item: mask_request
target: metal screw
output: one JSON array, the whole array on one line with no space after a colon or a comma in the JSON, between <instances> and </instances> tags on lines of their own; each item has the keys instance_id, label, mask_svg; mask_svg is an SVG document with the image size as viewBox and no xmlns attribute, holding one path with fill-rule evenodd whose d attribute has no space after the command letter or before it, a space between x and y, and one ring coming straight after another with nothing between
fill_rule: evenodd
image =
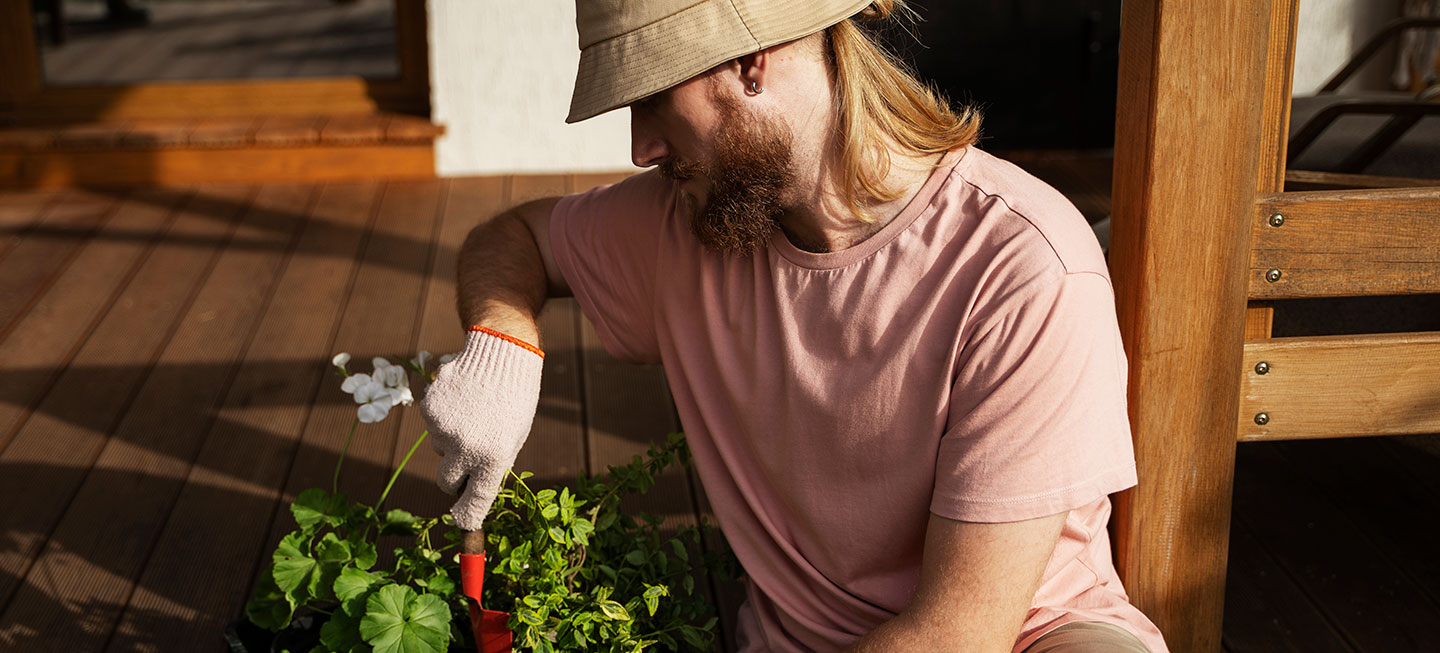
<instances>
[{"instance_id":1,"label":"metal screw","mask_svg":"<svg viewBox=\"0 0 1440 653\"><path fill-rule=\"evenodd\" d=\"M1255 415L1254 420L1255 423L1262 426L1267 424L1269 420L1268 413L1262 412Z\"/></svg>"},{"instance_id":2,"label":"metal screw","mask_svg":"<svg viewBox=\"0 0 1440 653\"><path fill-rule=\"evenodd\" d=\"M1276 282L1281 279L1282 274L1280 270L1271 268L1273 269L1268 270L1265 276L1266 280L1272 283Z\"/></svg>"},{"instance_id":3,"label":"metal screw","mask_svg":"<svg viewBox=\"0 0 1440 653\"><path fill-rule=\"evenodd\" d=\"M1270 365L1266 362L1262 361L1257 363L1254 368L1255 373L1259 375L1263 375L1267 374L1270 370Z\"/></svg>"},{"instance_id":4,"label":"metal screw","mask_svg":"<svg viewBox=\"0 0 1440 653\"><path fill-rule=\"evenodd\" d=\"M1284 215L1280 213L1274 213L1269 217L1268 222L1271 227L1279 227L1283 226L1285 219Z\"/></svg>"}]
</instances>

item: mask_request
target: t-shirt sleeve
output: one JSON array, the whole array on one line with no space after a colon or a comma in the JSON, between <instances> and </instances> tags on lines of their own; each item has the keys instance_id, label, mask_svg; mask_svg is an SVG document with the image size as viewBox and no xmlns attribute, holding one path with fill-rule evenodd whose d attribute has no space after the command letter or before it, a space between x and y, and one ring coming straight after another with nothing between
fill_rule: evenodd
<instances>
[{"instance_id":1,"label":"t-shirt sleeve","mask_svg":"<svg viewBox=\"0 0 1440 653\"><path fill-rule=\"evenodd\" d=\"M1086 505L1105 495L1135 485L1136 477L1125 399L1126 364L1115 315L1113 292L1107 277L1095 272L1067 272L1057 264L1019 273L1020 282L998 282L992 297L977 304L963 329L961 361L951 393L946 429L940 445L931 512L946 518L975 522L1006 522L1037 518Z\"/></svg>"},{"instance_id":2,"label":"t-shirt sleeve","mask_svg":"<svg viewBox=\"0 0 1440 653\"><path fill-rule=\"evenodd\" d=\"M662 224L673 208L673 193L671 183L652 171L636 175L618 183L560 199L550 217L550 246L559 271L572 291L584 314L592 323L606 352L621 360L642 363L659 363L654 307L657 258Z\"/></svg>"}]
</instances>

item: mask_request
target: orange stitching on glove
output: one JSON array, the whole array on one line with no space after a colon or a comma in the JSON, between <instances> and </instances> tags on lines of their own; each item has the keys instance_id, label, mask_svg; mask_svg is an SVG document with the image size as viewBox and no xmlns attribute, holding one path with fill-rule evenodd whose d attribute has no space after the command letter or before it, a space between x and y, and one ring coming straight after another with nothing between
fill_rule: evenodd
<instances>
[{"instance_id":1,"label":"orange stitching on glove","mask_svg":"<svg viewBox=\"0 0 1440 653\"><path fill-rule=\"evenodd\" d=\"M480 325L475 325L469 328L472 331L479 331L499 338L521 347L538 355L543 359L545 355L543 351L537 347L512 336L488 328Z\"/></svg>"}]
</instances>

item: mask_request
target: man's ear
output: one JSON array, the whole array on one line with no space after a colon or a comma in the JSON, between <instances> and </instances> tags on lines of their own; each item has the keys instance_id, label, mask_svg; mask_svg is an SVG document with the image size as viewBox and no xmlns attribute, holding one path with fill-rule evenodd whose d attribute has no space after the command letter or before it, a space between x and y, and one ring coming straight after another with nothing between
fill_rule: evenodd
<instances>
[{"instance_id":1,"label":"man's ear","mask_svg":"<svg viewBox=\"0 0 1440 653\"><path fill-rule=\"evenodd\" d=\"M765 88L769 69L773 60L769 48L758 52L743 56L735 60L739 69L739 80L743 87L742 92L747 96L759 94Z\"/></svg>"}]
</instances>

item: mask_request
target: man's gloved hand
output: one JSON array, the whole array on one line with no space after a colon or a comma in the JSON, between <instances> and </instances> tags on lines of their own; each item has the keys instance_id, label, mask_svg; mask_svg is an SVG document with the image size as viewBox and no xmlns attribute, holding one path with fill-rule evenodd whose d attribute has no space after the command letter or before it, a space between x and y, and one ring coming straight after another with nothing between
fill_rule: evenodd
<instances>
[{"instance_id":1,"label":"man's gloved hand","mask_svg":"<svg viewBox=\"0 0 1440 653\"><path fill-rule=\"evenodd\" d=\"M435 379L427 388L419 406L432 434L432 447L443 457L437 472L437 484L451 495L464 490L450 511L458 526L466 531L479 529L492 504L507 469L511 467L530 430L539 398L543 352L501 333L478 327L468 332L465 348L454 360L439 367Z\"/></svg>"}]
</instances>

